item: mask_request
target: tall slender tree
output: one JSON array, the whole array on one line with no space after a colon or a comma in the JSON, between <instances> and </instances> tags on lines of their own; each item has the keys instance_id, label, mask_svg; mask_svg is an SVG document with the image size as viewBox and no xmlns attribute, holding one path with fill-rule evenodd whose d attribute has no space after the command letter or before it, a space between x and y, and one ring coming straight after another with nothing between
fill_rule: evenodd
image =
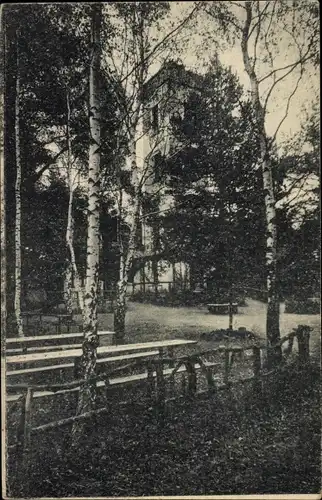
<instances>
[{"instance_id":1,"label":"tall slender tree","mask_svg":"<svg viewBox=\"0 0 322 500\"><path fill-rule=\"evenodd\" d=\"M259 133L263 184L265 198L266 220L266 231L267 237L266 244L267 300L267 313L266 328L270 346L277 344L280 338L279 317L279 300L277 284L277 231L275 203L276 203L273 179L273 171L270 159L270 151L269 140L265 124L265 112L260 99L259 84L259 80L254 70L254 65L250 57L248 43L250 35L250 30L253 14L253 8L251 2L246 2L246 18L242 33L241 44L244 66L249 78L251 86L251 96L254 112L255 126ZM268 352L273 354L271 361L272 364L278 364L281 360L281 347L276 347L273 351Z\"/></svg>"},{"instance_id":2,"label":"tall slender tree","mask_svg":"<svg viewBox=\"0 0 322 500\"><path fill-rule=\"evenodd\" d=\"M87 237L87 262L85 292L84 300L83 329L84 334L82 359L81 364L82 368L81 373L84 383L80 390L77 409L77 415L81 414L92 409L95 401L96 385L92 383L91 378L95 375L97 348L99 344L97 308L98 297L99 261L99 246L100 238L99 227L100 205L100 165L101 125L99 84L101 57L101 43L100 39L102 8L102 4L93 4L91 10L91 51L89 85L89 115L90 137L88 173L88 197L87 220L88 224ZM82 432L82 426L77 422L72 429L74 442L78 441Z\"/></svg>"},{"instance_id":3,"label":"tall slender tree","mask_svg":"<svg viewBox=\"0 0 322 500\"><path fill-rule=\"evenodd\" d=\"M4 151L3 143L4 135L4 116L3 112L4 106L4 79L3 81L4 69L3 65L4 57L2 52L1 56L0 69L0 120L0 246L1 252L0 256L1 272L1 329L2 333L1 344L1 351L2 359L4 359L5 349L5 342L7 330L7 270L6 247L6 210L5 187ZM0 36L0 50L4 51L5 39L4 31L2 28ZM0 21L2 27L3 25L3 12L1 8L0 13Z\"/></svg>"},{"instance_id":4,"label":"tall slender tree","mask_svg":"<svg viewBox=\"0 0 322 500\"><path fill-rule=\"evenodd\" d=\"M71 279L67 280L68 285L66 291L68 298L68 303L72 303L71 296L71 286L73 282L77 295L79 309L83 312L84 308L84 298L75 255L74 244L74 228L73 205L74 184L72 164L72 153L70 131L71 111L69 90L67 87L66 92L66 130L67 152L67 172L69 195L66 235L66 241L69 252L69 263L67 271L66 269L67 274Z\"/></svg>"},{"instance_id":5,"label":"tall slender tree","mask_svg":"<svg viewBox=\"0 0 322 500\"><path fill-rule=\"evenodd\" d=\"M21 165L20 138L20 72L19 49L20 38L18 29L16 35L16 78L15 101L15 142L16 164L15 200L16 213L15 216L15 294L14 305L18 336L24 336L23 326L23 322L21 314L21 297L22 293L21 272L21 176L22 178Z\"/></svg>"},{"instance_id":6,"label":"tall slender tree","mask_svg":"<svg viewBox=\"0 0 322 500\"><path fill-rule=\"evenodd\" d=\"M116 287L116 298L114 308L114 327L116 342L123 343L125 331L126 292L133 263L137 253L139 222L142 210L142 199L147 173L148 163L142 164L142 155L138 149L143 133L142 121L143 115L144 87L150 76L151 66L157 57L164 59L168 56L171 47L174 52L176 36L190 23L199 7L199 2L194 5L188 14L182 19L173 23L168 30L163 30L160 21L164 21L169 13L169 2L134 2L130 4L124 3L113 3L114 16L117 20L114 26L115 34L106 44L106 59L109 65L106 72L115 89L115 98L119 104L120 120L120 135L126 138L125 154L127 162L130 180L126 188L123 183L118 183L119 189L116 203L120 220L127 225L127 239L119 232L118 236L119 250L119 277Z\"/></svg>"},{"instance_id":7,"label":"tall slender tree","mask_svg":"<svg viewBox=\"0 0 322 500\"><path fill-rule=\"evenodd\" d=\"M266 226L266 269L267 291L267 313L266 326L268 347L268 362L272 367L282 361L281 349L278 345L280 338L279 313L280 305L278 293L277 252L276 192L273 175L274 159L276 151L276 140L279 132L289 113L293 98L299 87L305 71L317 64L318 54L318 15L316 6L311 2L266 1L251 0L241 3L229 2L205 2L204 7L216 22L230 37L232 32L240 48L244 67L250 83L250 95L253 107L252 123L255 131L259 134L260 163L261 167L265 202ZM274 94L281 85L287 86L288 91L285 97L282 117L277 119L274 132L270 134L267 130L267 118Z\"/></svg>"}]
</instances>

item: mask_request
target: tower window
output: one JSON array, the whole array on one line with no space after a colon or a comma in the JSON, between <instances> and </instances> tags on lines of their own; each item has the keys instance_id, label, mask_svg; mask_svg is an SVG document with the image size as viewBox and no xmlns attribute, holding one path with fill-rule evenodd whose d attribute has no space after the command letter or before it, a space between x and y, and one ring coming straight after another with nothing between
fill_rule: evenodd
<instances>
[{"instance_id":1,"label":"tower window","mask_svg":"<svg viewBox=\"0 0 322 500\"><path fill-rule=\"evenodd\" d=\"M156 105L152 107L152 118L151 123L153 131L155 132L158 130L159 124L159 107L157 103Z\"/></svg>"},{"instance_id":2,"label":"tower window","mask_svg":"<svg viewBox=\"0 0 322 500\"><path fill-rule=\"evenodd\" d=\"M163 169L162 161L162 157L160 152L158 152L153 156L152 163L152 167L154 171L154 182L158 183L159 182L161 181L162 177L162 167Z\"/></svg>"}]
</instances>

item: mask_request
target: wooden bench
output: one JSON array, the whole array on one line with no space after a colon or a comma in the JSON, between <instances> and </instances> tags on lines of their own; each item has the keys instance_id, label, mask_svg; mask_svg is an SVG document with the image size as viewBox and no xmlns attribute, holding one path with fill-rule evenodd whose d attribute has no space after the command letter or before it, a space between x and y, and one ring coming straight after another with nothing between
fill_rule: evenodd
<instances>
[{"instance_id":1,"label":"wooden bench","mask_svg":"<svg viewBox=\"0 0 322 500\"><path fill-rule=\"evenodd\" d=\"M75 374L75 367L82 353L81 349L72 349L60 351L56 350L51 352L40 352L7 356L6 360L7 364L7 369L6 374L8 383L32 383L36 385L40 383L48 383L48 378L57 384L57 378L61 378L65 381L70 373L72 379ZM105 364L115 362L124 362L134 360L146 359L150 357L163 356L166 348L169 356L172 360L173 354L173 349L177 347L196 344L196 341L177 339L174 340L150 342L137 344L133 344L106 346L98 347L97 352L97 363L98 367L104 366Z\"/></svg>"},{"instance_id":2,"label":"wooden bench","mask_svg":"<svg viewBox=\"0 0 322 500\"><path fill-rule=\"evenodd\" d=\"M69 333L72 326L77 326L77 324L74 320L72 314L66 313L53 312L39 311L26 311L21 313L22 318L27 320L26 321L25 325L27 329L37 326L41 328L43 327L45 323L49 324L55 327L56 333L62 333L62 328L64 325L67 329L67 333ZM31 324L28 321L33 318L37 320ZM54 320L50 320L51 317Z\"/></svg>"},{"instance_id":3,"label":"wooden bench","mask_svg":"<svg viewBox=\"0 0 322 500\"><path fill-rule=\"evenodd\" d=\"M165 351L168 351L168 356L173 357L173 349L177 347L196 344L198 341L179 339L173 339L173 340L149 342L132 344L101 346L97 348L97 358L108 355L151 350L158 350L160 356L163 356ZM15 355L6 357L6 361L7 365L31 364L40 364L38 363L50 364L52 360L60 360L70 358L76 358L82 355L82 351L81 347L76 349L58 350L51 352L40 353L40 352Z\"/></svg>"},{"instance_id":4,"label":"wooden bench","mask_svg":"<svg viewBox=\"0 0 322 500\"><path fill-rule=\"evenodd\" d=\"M210 313L217 314L228 314L229 312L230 306L232 309L232 313L237 314L238 312L238 304L236 303L228 304L230 303L224 303L220 304L207 304L208 309Z\"/></svg>"},{"instance_id":5,"label":"wooden bench","mask_svg":"<svg viewBox=\"0 0 322 500\"><path fill-rule=\"evenodd\" d=\"M43 312L41 322L43 326L43 324L50 325L54 327L57 334L62 332L62 328L66 326L67 333L70 333L73 326L78 326L76 322L73 318L73 315L68 313L52 312L53 313L47 312Z\"/></svg>"},{"instance_id":6,"label":"wooden bench","mask_svg":"<svg viewBox=\"0 0 322 500\"><path fill-rule=\"evenodd\" d=\"M20 383L27 382L33 384L38 384L42 382L47 375L46 383L50 377L52 379L62 378L65 382L73 379L75 364L71 362L69 363L37 367L12 370L8 370L6 373L8 383ZM97 360L97 368L98 366L97 374L101 373L109 363L153 358L159 355L158 349L145 352L133 353L121 356L114 356L99 358Z\"/></svg>"},{"instance_id":7,"label":"wooden bench","mask_svg":"<svg viewBox=\"0 0 322 500\"><path fill-rule=\"evenodd\" d=\"M78 332L74 333L49 335L48 335L8 338L6 340L6 355L36 352L67 349L74 348L81 348L82 345L80 341L83 339L83 332ZM110 331L100 331L98 334L100 339L106 338L113 344L114 332Z\"/></svg>"},{"instance_id":8,"label":"wooden bench","mask_svg":"<svg viewBox=\"0 0 322 500\"><path fill-rule=\"evenodd\" d=\"M113 377L109 378L108 383L109 386L115 386L127 384L132 384L137 382L146 381L148 378L148 371L141 373L132 375L117 377ZM79 387L75 387L75 388L59 390L55 392L46 390L36 391L33 394L33 398L42 398L51 397L57 395L61 395L79 391ZM6 399L7 403L14 402L18 400L21 396L21 392L20 394L13 394L7 395ZM105 381L103 380L96 383L96 387L99 389L105 389ZM163 370L163 376L169 376L172 372L174 368L167 368ZM204 364L207 368L211 368L216 366L220 363L208 362L204 362ZM186 366L182 366L175 372L179 374L186 372ZM201 366L196 362L195 367L196 370L200 370ZM156 371L152 371L152 377L155 379L157 376Z\"/></svg>"}]
</instances>

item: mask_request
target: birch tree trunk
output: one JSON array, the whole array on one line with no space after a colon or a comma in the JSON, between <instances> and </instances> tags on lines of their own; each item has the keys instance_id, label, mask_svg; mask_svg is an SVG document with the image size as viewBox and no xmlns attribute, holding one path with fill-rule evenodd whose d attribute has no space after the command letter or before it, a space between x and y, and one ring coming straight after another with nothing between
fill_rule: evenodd
<instances>
[{"instance_id":1,"label":"birch tree trunk","mask_svg":"<svg viewBox=\"0 0 322 500\"><path fill-rule=\"evenodd\" d=\"M273 182L272 167L268 145L268 139L265 127L265 111L260 101L259 82L249 55L248 48L249 31L252 17L252 7L250 2L246 2L246 17L241 44L244 66L249 78L251 86L251 97L259 134L261 159L262 175L265 200L266 226L266 262L267 284L267 313L266 326L268 347L274 346L280 339L279 314L279 300L277 286L277 229L276 220L275 197ZM277 347L268 350L268 365L275 366L279 364L282 358L281 347Z\"/></svg>"},{"instance_id":2,"label":"birch tree trunk","mask_svg":"<svg viewBox=\"0 0 322 500\"><path fill-rule=\"evenodd\" d=\"M21 243L21 166L20 143L20 87L19 54L19 33L17 33L16 44L16 84L15 107L15 143L16 165L15 201L16 206L15 221L15 291L14 304L18 336L23 337L24 336L23 327L23 323L21 313Z\"/></svg>"},{"instance_id":3,"label":"birch tree trunk","mask_svg":"<svg viewBox=\"0 0 322 500\"><path fill-rule=\"evenodd\" d=\"M72 270L70 262L68 262L65 272L64 277L64 300L68 314L72 314L73 310L72 289Z\"/></svg>"},{"instance_id":4,"label":"birch tree trunk","mask_svg":"<svg viewBox=\"0 0 322 500\"><path fill-rule=\"evenodd\" d=\"M96 392L96 383L91 380L95 374L96 368L97 348L99 344L97 311L98 295L99 261L99 242L100 176L100 122L99 79L101 50L100 43L100 33L102 4L93 4L91 18L92 25L91 34L91 40L92 48L90 68L89 95L90 112L89 114L90 138L88 180L88 211L87 218L88 222L87 243L87 264L83 320L83 330L84 334L82 359L80 365L80 376L85 381L80 389L77 410L77 416L94 408ZM72 430L73 444L78 443L83 434L84 428L82 422L76 422Z\"/></svg>"},{"instance_id":5,"label":"birch tree trunk","mask_svg":"<svg viewBox=\"0 0 322 500\"><path fill-rule=\"evenodd\" d=\"M119 278L116 287L116 295L114 311L114 323L115 341L118 345L124 343L125 331L126 299L127 289L130 269L135 253L136 236L138 224L140 207L140 187L138 181L138 177L136 151L135 131L133 129L131 136L130 144L131 158L131 164L132 182L134 186L134 204L132 214L131 213L132 221L130 227L130 232L128 245L126 253L122 244L120 251Z\"/></svg>"},{"instance_id":6,"label":"birch tree trunk","mask_svg":"<svg viewBox=\"0 0 322 500\"><path fill-rule=\"evenodd\" d=\"M5 185L4 146L3 148L4 130L4 82L3 77L0 80L0 107L1 111L0 122L0 203L1 251L1 258L0 262L1 274L1 332L2 332L1 339L1 351L2 359L5 359L7 329L7 269L6 246L6 201L5 196L6 192ZM4 45L5 39L3 29L0 35L0 44ZM5 425L3 429L4 441L6 437L5 434L6 430ZM0 22L4 21L3 20L2 12L0 12ZM3 373L4 377L3 378L5 381L5 373ZM1 70L4 68L1 64ZM4 492L6 489L4 483ZM4 466L6 466L5 461L4 462ZM5 386L3 388L5 391Z\"/></svg>"},{"instance_id":7,"label":"birch tree trunk","mask_svg":"<svg viewBox=\"0 0 322 500\"><path fill-rule=\"evenodd\" d=\"M116 286L116 295L114 311L114 324L115 340L116 344L120 344L124 343L125 331L126 302L129 272L132 263L135 251L135 238L138 218L137 214L134 218L135 220L131 227L130 237L125 259L120 256L120 266L119 279ZM139 203L139 199L136 202L136 208Z\"/></svg>"},{"instance_id":8,"label":"birch tree trunk","mask_svg":"<svg viewBox=\"0 0 322 500\"><path fill-rule=\"evenodd\" d=\"M74 250L74 232L73 205L73 180L72 175L71 152L70 125L70 102L69 93L67 90L66 95L67 119L66 133L67 139L67 163L68 175L69 197L66 237L66 241L70 256L70 261L73 279L70 282L71 287L74 282L74 288L76 289L78 300L78 306L83 314L84 308L84 301L83 290L81 286ZM70 294L71 296L71 289Z\"/></svg>"},{"instance_id":9,"label":"birch tree trunk","mask_svg":"<svg viewBox=\"0 0 322 500\"><path fill-rule=\"evenodd\" d=\"M124 342L125 330L126 303L127 281L125 275L124 250L121 250L120 254L119 273L119 277L118 281L116 285L116 293L114 309L114 328L115 336L114 336L116 344L121 344Z\"/></svg>"}]
</instances>

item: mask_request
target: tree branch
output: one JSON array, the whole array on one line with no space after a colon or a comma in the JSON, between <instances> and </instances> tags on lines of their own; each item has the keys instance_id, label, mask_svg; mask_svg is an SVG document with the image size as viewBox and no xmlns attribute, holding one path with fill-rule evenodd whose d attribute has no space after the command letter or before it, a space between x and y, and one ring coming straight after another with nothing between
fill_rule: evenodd
<instances>
[{"instance_id":1,"label":"tree branch","mask_svg":"<svg viewBox=\"0 0 322 500\"><path fill-rule=\"evenodd\" d=\"M65 146L38 171L29 177L26 181L29 185L33 184L38 181L46 170L55 163L60 156L67 151L67 146Z\"/></svg>"},{"instance_id":2,"label":"tree branch","mask_svg":"<svg viewBox=\"0 0 322 500\"><path fill-rule=\"evenodd\" d=\"M260 84L264 81L278 72L291 68L291 70L277 80L279 81L290 74L299 64L302 64L311 58L308 55L310 50L309 46L304 56L301 57L301 58L294 62L279 68L273 70L259 80L258 83Z\"/></svg>"},{"instance_id":3,"label":"tree branch","mask_svg":"<svg viewBox=\"0 0 322 500\"><path fill-rule=\"evenodd\" d=\"M283 117L278 125L272 138L269 142L270 147L271 146L275 140L279 130L284 122L288 115L289 110L291 101L297 90L303 75L303 71L302 70L298 78L295 86L292 92L289 96L287 100L287 103L285 113Z\"/></svg>"},{"instance_id":4,"label":"tree branch","mask_svg":"<svg viewBox=\"0 0 322 500\"><path fill-rule=\"evenodd\" d=\"M277 84L283 80L293 72L298 66L298 65L302 63L299 60L289 71L274 81L274 82L268 92L263 106L264 112L266 112L267 107L269 99L273 91Z\"/></svg>"},{"instance_id":5,"label":"tree branch","mask_svg":"<svg viewBox=\"0 0 322 500\"><path fill-rule=\"evenodd\" d=\"M172 36L177 32L192 18L195 13L201 6L203 2L197 2L197 4L192 10L186 18L167 34L161 41L157 43L151 51L145 56L143 60L138 62L130 71L120 82L122 84L127 78L133 74L141 64L144 65L156 52L166 41L170 40Z\"/></svg>"}]
</instances>

